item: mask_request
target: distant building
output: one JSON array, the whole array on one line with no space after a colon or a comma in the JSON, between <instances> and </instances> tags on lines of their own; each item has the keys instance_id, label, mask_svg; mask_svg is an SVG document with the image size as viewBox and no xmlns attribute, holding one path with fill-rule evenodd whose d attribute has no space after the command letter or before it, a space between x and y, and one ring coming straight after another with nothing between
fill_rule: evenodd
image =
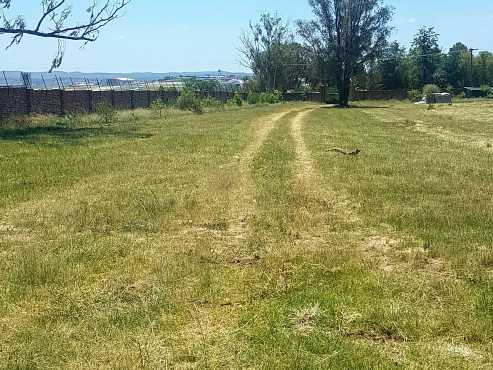
<instances>
[{"instance_id":1,"label":"distant building","mask_svg":"<svg viewBox=\"0 0 493 370\"><path fill-rule=\"evenodd\" d=\"M126 78L112 78L107 80L107 84L110 86L128 85L136 81L134 79Z\"/></svg>"},{"instance_id":2,"label":"distant building","mask_svg":"<svg viewBox=\"0 0 493 370\"><path fill-rule=\"evenodd\" d=\"M223 81L220 82L224 85L231 86L239 88L242 88L245 82L243 80L237 79L227 79Z\"/></svg>"},{"instance_id":3,"label":"distant building","mask_svg":"<svg viewBox=\"0 0 493 370\"><path fill-rule=\"evenodd\" d=\"M465 87L464 90L464 94L465 98L477 98L484 97L485 95L485 91L484 91L480 88L469 87Z\"/></svg>"}]
</instances>

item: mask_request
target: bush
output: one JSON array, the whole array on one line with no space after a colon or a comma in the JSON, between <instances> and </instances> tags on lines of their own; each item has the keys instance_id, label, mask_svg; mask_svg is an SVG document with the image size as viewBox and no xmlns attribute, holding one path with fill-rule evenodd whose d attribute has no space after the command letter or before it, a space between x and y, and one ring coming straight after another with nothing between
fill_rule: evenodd
<instances>
[{"instance_id":1,"label":"bush","mask_svg":"<svg viewBox=\"0 0 493 370\"><path fill-rule=\"evenodd\" d=\"M104 122L105 124L109 124L113 122L116 118L117 112L112 105L107 102L108 101L103 101L96 106L96 112Z\"/></svg>"},{"instance_id":2,"label":"bush","mask_svg":"<svg viewBox=\"0 0 493 370\"><path fill-rule=\"evenodd\" d=\"M80 125L82 123L82 119L81 115L71 113L73 114L68 114L61 116L55 118L54 122L56 126L60 127L64 127L66 128Z\"/></svg>"},{"instance_id":3,"label":"bush","mask_svg":"<svg viewBox=\"0 0 493 370\"><path fill-rule=\"evenodd\" d=\"M158 118L163 118L163 114L166 110L167 109L167 105L165 103L162 99L157 99L151 103L150 108L154 113L160 117Z\"/></svg>"},{"instance_id":4,"label":"bush","mask_svg":"<svg viewBox=\"0 0 493 370\"><path fill-rule=\"evenodd\" d=\"M411 90L409 91L408 92L408 99L412 102L418 102L422 100L423 95L421 91L419 90Z\"/></svg>"},{"instance_id":5,"label":"bush","mask_svg":"<svg viewBox=\"0 0 493 370\"><path fill-rule=\"evenodd\" d=\"M260 103L260 94L254 92L250 92L247 97L247 103L251 105L255 105Z\"/></svg>"},{"instance_id":6,"label":"bush","mask_svg":"<svg viewBox=\"0 0 493 370\"><path fill-rule=\"evenodd\" d=\"M224 105L223 101L210 97L208 97L202 100L202 106L206 108L209 108L219 110L224 110Z\"/></svg>"},{"instance_id":7,"label":"bush","mask_svg":"<svg viewBox=\"0 0 493 370\"><path fill-rule=\"evenodd\" d=\"M193 91L187 89L182 91L177 101L177 105L178 109L185 111L190 111L197 114L202 114L203 110L201 102L199 98L195 95Z\"/></svg>"},{"instance_id":8,"label":"bush","mask_svg":"<svg viewBox=\"0 0 493 370\"><path fill-rule=\"evenodd\" d=\"M243 104L243 102L239 94L240 93L235 92L232 98L228 100L227 104L232 106L236 106L241 107Z\"/></svg>"},{"instance_id":9,"label":"bush","mask_svg":"<svg viewBox=\"0 0 493 370\"><path fill-rule=\"evenodd\" d=\"M278 91L273 91L275 92L265 93L249 93L248 96L247 100L249 104L276 104L281 102L282 100L282 94Z\"/></svg>"},{"instance_id":10,"label":"bush","mask_svg":"<svg viewBox=\"0 0 493 370\"><path fill-rule=\"evenodd\" d=\"M261 94L261 102L269 104L276 104L281 102L282 100L282 94L278 91L277 90L273 92L265 93Z\"/></svg>"},{"instance_id":11,"label":"bush","mask_svg":"<svg viewBox=\"0 0 493 370\"><path fill-rule=\"evenodd\" d=\"M488 85L481 85L480 88L484 97L488 97L489 98L492 94L493 96L493 91L491 87Z\"/></svg>"},{"instance_id":12,"label":"bush","mask_svg":"<svg viewBox=\"0 0 493 370\"><path fill-rule=\"evenodd\" d=\"M423 87L423 94L428 98L426 99L430 99L433 94L440 93L441 91L441 89L436 85L432 84L428 84Z\"/></svg>"}]
</instances>

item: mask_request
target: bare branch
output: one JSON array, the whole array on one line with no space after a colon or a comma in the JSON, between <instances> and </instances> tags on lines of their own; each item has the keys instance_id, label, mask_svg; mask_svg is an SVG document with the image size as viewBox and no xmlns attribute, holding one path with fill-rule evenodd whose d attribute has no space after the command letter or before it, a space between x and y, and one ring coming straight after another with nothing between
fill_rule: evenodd
<instances>
[{"instance_id":1,"label":"bare branch","mask_svg":"<svg viewBox=\"0 0 493 370\"><path fill-rule=\"evenodd\" d=\"M19 16L9 19L5 14L10 8L14 0L0 0L0 9L4 9L2 12L0 22L0 35L12 35L12 39L7 48L9 48L20 43L25 35L35 36L35 37L74 41L80 41L86 43L94 42L98 39L101 29L120 17L124 9L129 5L132 0L106 0L102 6L98 6L97 0L94 0L86 10L88 14L88 19L84 22L79 24L65 25L72 14L72 7L67 5L67 0L41 0L42 9L41 14L34 28L29 28L26 24L23 17ZM63 58L64 47L59 42L58 52L52 64L52 68L60 65Z\"/></svg>"}]
</instances>

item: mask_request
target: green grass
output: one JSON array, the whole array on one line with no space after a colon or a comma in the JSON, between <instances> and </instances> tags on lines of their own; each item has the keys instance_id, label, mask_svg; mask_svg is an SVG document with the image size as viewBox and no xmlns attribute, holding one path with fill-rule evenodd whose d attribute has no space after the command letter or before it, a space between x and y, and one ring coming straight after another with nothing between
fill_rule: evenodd
<instances>
[{"instance_id":1,"label":"green grass","mask_svg":"<svg viewBox=\"0 0 493 370\"><path fill-rule=\"evenodd\" d=\"M318 108L304 116L301 139L292 128L298 113L313 106L294 104L209 111L202 115L167 110L162 118L150 111L121 112L113 124L101 125L96 115L80 116L64 120L42 117L19 120L0 129L0 369L168 368L350 369L439 368L487 368L493 365L493 208L492 123L493 104L482 101L436 107L432 109L398 102L364 102L352 109ZM347 157L329 150L334 147L363 150L359 157ZM302 150L314 163L305 163L299 155ZM272 114L288 113L275 122Z\"/></svg>"}]
</instances>

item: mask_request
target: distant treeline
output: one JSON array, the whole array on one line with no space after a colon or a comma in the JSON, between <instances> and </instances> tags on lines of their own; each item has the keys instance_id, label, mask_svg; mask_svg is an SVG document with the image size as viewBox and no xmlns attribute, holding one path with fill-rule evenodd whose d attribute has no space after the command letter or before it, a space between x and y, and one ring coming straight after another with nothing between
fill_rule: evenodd
<instances>
[{"instance_id":1,"label":"distant treeline","mask_svg":"<svg viewBox=\"0 0 493 370\"><path fill-rule=\"evenodd\" d=\"M457 41L447 52L439 47L439 34L431 27L422 27L417 32L409 49L387 39L385 46L367 60L352 76L352 89L389 90L399 89L420 90L426 85L433 84L450 91L468 86L493 85L493 54L487 51L477 51L473 54L467 45ZM256 78L249 83L252 90L275 90L284 91L289 90L318 89L319 85L337 86L336 52L331 50L331 45L323 45L323 38L313 36L318 32L317 25L301 21L297 22L295 30L280 18L265 13L256 24L251 24L249 30L241 36L242 47L241 51L244 58L244 64L252 69Z\"/></svg>"}]
</instances>

